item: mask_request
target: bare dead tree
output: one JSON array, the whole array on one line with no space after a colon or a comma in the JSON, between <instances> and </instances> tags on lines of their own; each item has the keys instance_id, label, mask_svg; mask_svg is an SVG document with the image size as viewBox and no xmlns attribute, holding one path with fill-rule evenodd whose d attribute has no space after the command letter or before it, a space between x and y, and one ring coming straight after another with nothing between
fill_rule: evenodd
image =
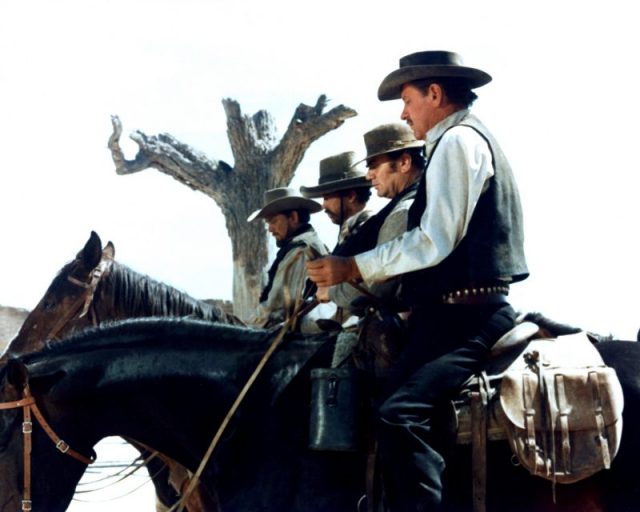
<instances>
[{"instance_id":1,"label":"bare dead tree","mask_svg":"<svg viewBox=\"0 0 640 512\"><path fill-rule=\"evenodd\" d=\"M150 136L136 130L129 136L139 147L137 155L131 161L125 158L119 142L122 132L122 124L117 116L112 116L113 132L108 141L117 174L124 175L152 168L171 176L181 183L214 199L225 217L227 230L232 242L233 270L233 301L235 314L244 319L255 309L264 278L264 269L268 263L267 234L263 223L246 223L247 216L261 206L264 191L271 188L287 186L310 145L328 132L339 127L348 119L357 115L356 111L341 104L325 113L327 98L321 94L314 107L302 104L297 107L285 133L278 143L274 120L268 112L261 110L251 116L243 115L238 102L227 98L222 100L227 120L227 132L234 160L233 166L221 160L213 160L167 133Z\"/></svg>"}]
</instances>

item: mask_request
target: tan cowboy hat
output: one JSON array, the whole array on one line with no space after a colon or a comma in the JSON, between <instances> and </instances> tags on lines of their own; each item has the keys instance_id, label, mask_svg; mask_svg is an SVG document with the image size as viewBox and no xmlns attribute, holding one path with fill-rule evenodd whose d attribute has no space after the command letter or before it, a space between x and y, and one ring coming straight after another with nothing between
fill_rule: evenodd
<instances>
[{"instance_id":1,"label":"tan cowboy hat","mask_svg":"<svg viewBox=\"0 0 640 512\"><path fill-rule=\"evenodd\" d=\"M400 123L389 123L378 126L364 134L364 140L367 152L366 156L357 163L365 161L376 156L384 154L411 148L423 147L426 143L421 140L416 140L413 132L406 124Z\"/></svg>"},{"instance_id":2,"label":"tan cowboy hat","mask_svg":"<svg viewBox=\"0 0 640 512\"><path fill-rule=\"evenodd\" d=\"M402 86L407 83L417 80L433 78L455 78L465 81L471 89L480 87L490 82L492 77L484 71L462 65L462 57L456 53L445 51L422 51L402 57L399 63L400 67L385 77L379 87L378 92L379 100L384 101L400 98Z\"/></svg>"},{"instance_id":3,"label":"tan cowboy hat","mask_svg":"<svg viewBox=\"0 0 640 512\"><path fill-rule=\"evenodd\" d=\"M301 186L300 190L303 196L309 198L322 196L344 190L348 190L358 188L371 187L371 182L366 179L366 170L355 167L355 152L344 152L327 158L320 161L320 171L318 185L310 187Z\"/></svg>"},{"instance_id":4,"label":"tan cowboy hat","mask_svg":"<svg viewBox=\"0 0 640 512\"><path fill-rule=\"evenodd\" d=\"M260 209L255 211L248 217L247 221L250 222L258 218L264 218L284 211L305 209L313 213L319 212L323 208L320 204L310 199L300 196L295 189L283 187L284 188L276 188L265 191L263 200L264 206Z\"/></svg>"}]
</instances>

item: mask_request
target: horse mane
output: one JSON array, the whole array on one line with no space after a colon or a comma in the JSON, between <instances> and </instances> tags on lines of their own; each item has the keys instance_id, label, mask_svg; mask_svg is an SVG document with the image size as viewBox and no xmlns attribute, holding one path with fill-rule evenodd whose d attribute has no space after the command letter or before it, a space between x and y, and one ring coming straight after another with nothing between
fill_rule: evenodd
<instances>
[{"instance_id":1,"label":"horse mane","mask_svg":"<svg viewBox=\"0 0 640 512\"><path fill-rule=\"evenodd\" d=\"M134 271L125 265L114 261L109 272L104 278L104 286L111 286L113 297L111 306L116 308L120 303L122 308L139 316L186 316L211 321L238 325L242 325L241 321L236 317L223 311L220 307L210 303L196 299L184 292L153 279L146 275Z\"/></svg>"},{"instance_id":2,"label":"horse mane","mask_svg":"<svg viewBox=\"0 0 640 512\"><path fill-rule=\"evenodd\" d=\"M55 343L49 343L40 351L20 357L25 363L35 359L81 352L99 350L103 348L117 349L121 348L132 349L151 347L160 348L170 345L183 347L194 346L201 347L205 344L218 347L238 346L240 343L249 348L253 346L263 347L266 339L271 336L273 332L244 327L212 322L199 319L183 317L142 317L105 323L76 332Z\"/></svg>"}]
</instances>

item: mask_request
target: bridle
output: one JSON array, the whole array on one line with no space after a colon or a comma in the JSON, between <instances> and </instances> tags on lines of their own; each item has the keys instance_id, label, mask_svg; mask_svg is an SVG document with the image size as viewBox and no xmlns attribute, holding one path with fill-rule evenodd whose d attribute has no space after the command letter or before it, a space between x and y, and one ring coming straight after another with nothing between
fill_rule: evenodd
<instances>
[{"instance_id":1,"label":"bridle","mask_svg":"<svg viewBox=\"0 0 640 512\"><path fill-rule=\"evenodd\" d=\"M31 420L32 414L47 435L55 445L56 448L62 453L72 457L85 465L91 465L95 460L95 454L90 457L87 457L74 450L63 440L59 437L51 427L42 414L36 403L35 399L31 394L28 385L25 385L23 393L23 398L18 400L0 403L0 410L6 410L22 408L23 412L22 435L23 433L23 497L21 511L28 512L32 510L31 489L31 462L32 440L33 424Z\"/></svg>"},{"instance_id":2,"label":"bridle","mask_svg":"<svg viewBox=\"0 0 640 512\"><path fill-rule=\"evenodd\" d=\"M45 338L51 340L55 339L62 329L77 315L77 318L82 318L88 314L93 303L94 296L99 283L103 276L107 273L111 266L113 259L103 257L98 264L89 274L87 283L69 275L66 279L71 283L85 289L85 291L58 320ZM92 325L95 326L99 323L94 310L90 317Z\"/></svg>"}]
</instances>

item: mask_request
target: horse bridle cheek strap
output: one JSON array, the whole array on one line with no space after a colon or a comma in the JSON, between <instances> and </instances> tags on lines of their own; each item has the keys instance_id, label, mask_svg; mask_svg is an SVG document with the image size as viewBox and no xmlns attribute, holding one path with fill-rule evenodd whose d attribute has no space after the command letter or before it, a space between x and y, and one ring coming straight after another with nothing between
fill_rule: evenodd
<instances>
[{"instance_id":1,"label":"horse bridle cheek strap","mask_svg":"<svg viewBox=\"0 0 640 512\"><path fill-rule=\"evenodd\" d=\"M31 395L28 387L24 388L24 398L15 401L0 403L0 410L4 410L22 408L23 412L23 422L22 426L23 442L23 488L22 511L27 512L32 511L31 490L31 463L32 441L33 424L31 420L33 414L44 431L53 442L58 450L86 465L92 464L95 460L95 456L87 457L74 450L64 441L58 436L45 419L38 407L33 396Z\"/></svg>"},{"instance_id":2,"label":"horse bridle cheek strap","mask_svg":"<svg viewBox=\"0 0 640 512\"><path fill-rule=\"evenodd\" d=\"M69 309L56 323L47 336L48 339L54 339L57 335L74 316L80 311L78 318L82 318L88 313L93 301L96 290L101 279L108 271L112 263L112 259L102 259L98 265L91 271L88 282L82 281L72 276L68 276L67 280L73 284L85 289L87 291L77 299ZM94 315L92 319L92 324L97 326L97 320L95 316L95 311L93 311Z\"/></svg>"}]
</instances>

